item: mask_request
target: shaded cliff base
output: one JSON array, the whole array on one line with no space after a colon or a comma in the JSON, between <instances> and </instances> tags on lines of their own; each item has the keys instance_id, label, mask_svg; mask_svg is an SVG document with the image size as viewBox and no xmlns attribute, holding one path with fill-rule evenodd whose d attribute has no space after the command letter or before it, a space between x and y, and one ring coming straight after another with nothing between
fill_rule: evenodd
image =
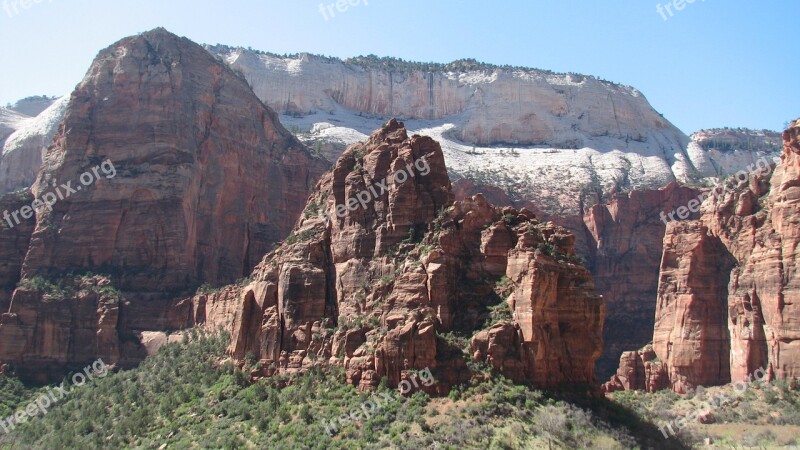
<instances>
[{"instance_id":1,"label":"shaded cliff base","mask_svg":"<svg viewBox=\"0 0 800 450\"><path fill-rule=\"evenodd\" d=\"M345 382L346 372L335 367L312 370L302 375L280 375L251 384L247 381L253 362L248 362L241 369L232 364L225 352L230 340L224 335L206 335L190 330L185 341L166 345L154 356L147 358L137 369L115 373L71 392L69 396L52 408L46 416L35 418L7 435L0 433L0 448L259 448L380 449L571 448L689 448L679 443L663 441L654 425L641 420L630 410L605 400L577 401L565 392L559 395L515 385L498 377L455 389L448 397L432 398L421 391L402 396L384 380L374 393L361 392ZM18 382L0 375L0 417L5 417L37 396L37 391L26 388ZM376 398L389 399L365 421L364 415L330 433L330 420L357 410Z\"/></svg>"}]
</instances>

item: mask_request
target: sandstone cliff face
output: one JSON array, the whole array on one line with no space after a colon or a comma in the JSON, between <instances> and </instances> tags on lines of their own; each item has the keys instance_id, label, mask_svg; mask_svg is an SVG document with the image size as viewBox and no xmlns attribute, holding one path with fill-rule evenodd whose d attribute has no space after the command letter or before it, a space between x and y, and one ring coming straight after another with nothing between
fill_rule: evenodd
<instances>
[{"instance_id":1,"label":"sandstone cliff face","mask_svg":"<svg viewBox=\"0 0 800 450\"><path fill-rule=\"evenodd\" d=\"M683 393L692 387L712 385L730 381L730 368L728 362L730 350L730 340L727 323L727 298L726 293L731 269L736 263L719 238L710 235L707 228L696 222L670 224L665 238L659 284L653 345L656 355L666 363L669 379L674 390Z\"/></svg>"},{"instance_id":2,"label":"sandstone cliff face","mask_svg":"<svg viewBox=\"0 0 800 450\"><path fill-rule=\"evenodd\" d=\"M619 363L620 356L626 349L639 348L652 341L656 305L653 300L658 294L660 264L666 226L660 218L660 212L669 212L697 197L701 191L673 183L660 190L635 191L627 194L615 194L609 203L592 206L584 215L568 216L550 216L537 210L532 202L513 202L497 188L478 185L463 179L454 183L456 198L460 200L482 192L495 203L506 206L526 207L542 217L568 229L576 236L575 251L585 262L591 273L598 294L603 296L607 310L604 331L604 350L597 366L599 376L604 378L613 374Z\"/></svg>"},{"instance_id":3,"label":"sandstone cliff face","mask_svg":"<svg viewBox=\"0 0 800 450\"><path fill-rule=\"evenodd\" d=\"M656 308L653 300L657 295L664 233L667 227L660 218L660 212L669 212L697 197L699 191L673 183L661 190L639 191L615 195L609 203L592 207L583 217L582 223L572 224L567 220L563 225L579 236L585 236L586 252L578 252L587 260L587 267L591 270L598 293L604 297L608 308L604 339L606 345L603 355L598 364L598 372L605 377L612 373L623 351L632 348L640 348L651 341Z\"/></svg>"},{"instance_id":4,"label":"sandstone cliff face","mask_svg":"<svg viewBox=\"0 0 800 450\"><path fill-rule=\"evenodd\" d=\"M770 178L766 170L728 182L726 189L717 196L711 196L703 204L699 220L670 225L665 237L653 345L654 354L664 364L653 368L667 379L666 385L680 393L697 386L746 380L757 369L764 368L771 379L787 379L800 376L798 353L800 346L800 312L797 305L796 247L800 236L797 225L800 171L800 120L783 133L784 149L781 161ZM620 388L619 376L606 387L612 390ZM623 368L632 366L629 362L621 361ZM636 388L654 388L640 384Z\"/></svg>"},{"instance_id":5,"label":"sandstone cliff face","mask_svg":"<svg viewBox=\"0 0 800 450\"><path fill-rule=\"evenodd\" d=\"M649 139L680 142L684 135L656 112L636 89L577 74L560 74L532 69L513 69L458 62L433 70L420 68L386 69L387 65L365 58L344 61L305 54L285 58L224 47L211 47L210 51L219 55L236 70L240 70L251 83L257 95L276 111L299 115L334 111L340 107L386 117L401 117L409 119L437 119L460 115L462 119L454 132L461 141L477 144L512 143L517 144L549 144L562 148L579 148L588 137L610 136L616 139Z\"/></svg>"},{"instance_id":6,"label":"sandstone cliff face","mask_svg":"<svg viewBox=\"0 0 800 450\"><path fill-rule=\"evenodd\" d=\"M21 225L0 238L0 253L9 257L0 281L8 288L23 278L10 300L0 298L0 306L11 304L0 323L0 361L16 365L24 375L34 377L48 371L56 376L71 365L85 363L87 358L102 356L107 363L131 364L141 359L146 351L139 343L143 331L177 330L192 323L190 304L179 299L202 283L218 285L246 276L275 243L286 237L300 213L306 198L328 163L312 156L278 121L276 115L259 101L245 81L194 43L159 29L120 41L101 52L69 100L63 120L32 189L36 199L60 189L61 197L50 209L37 208L34 232ZM93 288L80 287L93 277L88 272L106 274L120 294L111 301L104 293L107 285L95 283ZM67 195L65 183L75 191ZM91 174L89 184L80 178Z\"/></svg>"},{"instance_id":7,"label":"sandstone cliff face","mask_svg":"<svg viewBox=\"0 0 800 450\"><path fill-rule=\"evenodd\" d=\"M109 288L110 280L102 277L88 276L71 279L57 286L39 279L23 281L14 293L8 313L0 314L0 348L3 362L11 364L17 374L24 378L45 382L51 382L59 379L66 368L79 364L86 364L100 358L109 364L119 364L121 342L118 328L121 296L118 292Z\"/></svg>"},{"instance_id":8,"label":"sandstone cliff face","mask_svg":"<svg viewBox=\"0 0 800 450\"><path fill-rule=\"evenodd\" d=\"M52 189L53 181L81 186L80 176L106 160L113 164L116 174L101 173L93 183L38 214L37 225L23 275L52 274L63 270L109 268L119 273L118 286L124 290L179 289L204 281L219 284L246 275L274 243L287 235L308 192L324 168L323 162L311 157L250 90L245 82L195 44L160 29L118 42L102 51L71 97L63 125L47 155L33 191L38 198Z\"/></svg>"},{"instance_id":9,"label":"sandstone cliff face","mask_svg":"<svg viewBox=\"0 0 800 450\"><path fill-rule=\"evenodd\" d=\"M614 193L661 189L673 182L698 183L705 178L732 174L763 156L774 157L781 151L774 133L752 130L704 130L690 139L655 112L637 90L579 75L556 74L534 69L498 67L471 61L459 61L449 64L423 64L373 57L355 58L344 61L305 54L283 57L216 45L207 49L247 77L262 100L283 114L281 120L305 142L334 160L350 145L361 141L389 117L403 117L411 132L432 137L442 144L451 179L467 181L501 190L517 205L530 201L545 213L571 217L583 213L594 204L610 202Z\"/></svg>"},{"instance_id":10,"label":"sandstone cliff face","mask_svg":"<svg viewBox=\"0 0 800 450\"><path fill-rule=\"evenodd\" d=\"M602 349L603 302L594 292L590 272L574 262L573 237L563 228L539 222L529 211L490 206L481 195L454 203L441 149L430 137L408 136L401 123L391 121L364 144L353 145L319 183L294 231L283 245L265 257L253 273L249 284L225 288L221 292L193 298L194 319L212 328L223 327L232 331L231 353L239 359L250 353L262 362L264 369L254 376L303 370L314 364L333 363L346 367L349 381L363 389L374 388L383 376L395 385L415 370L427 367L436 372L438 384L430 390L446 393L451 385L474 377L467 365L483 361L515 380L550 386L566 383L591 383L594 378L594 362ZM364 204L336 215L337 205L346 205L386 179L386 189ZM404 183L397 180L400 170L412 175Z\"/></svg>"},{"instance_id":11,"label":"sandstone cliff face","mask_svg":"<svg viewBox=\"0 0 800 450\"><path fill-rule=\"evenodd\" d=\"M30 238L35 225L34 218L22 220L17 225L12 218L10 223L4 219L0 219L0 314L8 311L11 295L20 279L21 268L30 243ZM29 190L4 195L0 197L0 212L14 212L33 201L33 197Z\"/></svg>"}]
</instances>

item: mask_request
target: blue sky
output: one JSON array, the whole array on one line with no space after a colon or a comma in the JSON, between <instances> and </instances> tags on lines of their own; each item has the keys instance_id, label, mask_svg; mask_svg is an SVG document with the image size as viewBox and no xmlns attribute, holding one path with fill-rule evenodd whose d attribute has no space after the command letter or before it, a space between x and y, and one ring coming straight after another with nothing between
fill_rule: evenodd
<instances>
[{"instance_id":1,"label":"blue sky","mask_svg":"<svg viewBox=\"0 0 800 450\"><path fill-rule=\"evenodd\" d=\"M0 0L0 105L30 95L68 93L80 81L98 51L125 36L161 26L200 43L221 43L282 53L307 52L343 57L371 54L399 57L410 60L445 62L467 57L490 63L516 65L588 74L633 86L642 91L654 107L685 132L721 126L780 129L786 121L800 116L800 64L797 52L797 19L800 15L800 0L696 0L679 11L671 6L672 16L658 14L656 5L680 0L531 0L487 1L427 0L361 0L345 12L326 17L320 11L320 4L331 4L334 0L257 0L249 1L165 0L32 0L27 10L18 5L16 13L11 4L18 0Z\"/></svg>"}]
</instances>

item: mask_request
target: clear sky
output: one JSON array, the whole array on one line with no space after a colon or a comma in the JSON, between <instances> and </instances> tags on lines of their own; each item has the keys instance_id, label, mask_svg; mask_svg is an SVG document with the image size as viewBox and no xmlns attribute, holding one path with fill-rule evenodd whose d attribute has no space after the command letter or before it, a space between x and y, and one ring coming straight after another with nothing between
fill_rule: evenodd
<instances>
[{"instance_id":1,"label":"clear sky","mask_svg":"<svg viewBox=\"0 0 800 450\"><path fill-rule=\"evenodd\" d=\"M374 54L418 61L448 62L460 58L472 58L489 63L527 66L563 72L578 72L633 86L641 90L654 107L685 132L721 126L780 129L786 121L800 116L800 67L797 36L800 0L699 0L684 4L682 10L663 8L681 0L515 0L501 1L411 0L349 0L357 5L326 17L319 9L337 0L255 0L251 1L163 0L29 0L25 10L21 0L0 0L0 105L31 95L60 95L68 93L80 81L99 50L126 36L161 26L200 43L220 43L282 53L308 52L340 57ZM656 11L660 1L663 15Z\"/></svg>"}]
</instances>

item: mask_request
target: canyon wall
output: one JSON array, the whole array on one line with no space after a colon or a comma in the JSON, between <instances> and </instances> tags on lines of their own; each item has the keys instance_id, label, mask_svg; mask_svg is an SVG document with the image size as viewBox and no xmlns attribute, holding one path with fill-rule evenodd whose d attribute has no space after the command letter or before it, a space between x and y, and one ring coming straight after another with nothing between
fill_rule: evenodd
<instances>
[{"instance_id":1,"label":"canyon wall","mask_svg":"<svg viewBox=\"0 0 800 450\"><path fill-rule=\"evenodd\" d=\"M557 74L542 70L493 66L465 61L429 68L409 63L403 67L375 58L357 58L347 61L305 54L294 57L283 57L221 46L208 48L246 77L259 97L278 112L296 115L312 115L318 112L333 112L341 107L383 117L435 120L450 117L458 117L454 138L473 144L511 143L521 145L549 145L561 148L580 148L590 137L611 137L623 142L627 140L649 140L668 147L685 145L686 137L651 107L641 92L633 88L578 74Z\"/></svg>"},{"instance_id":2,"label":"canyon wall","mask_svg":"<svg viewBox=\"0 0 800 450\"><path fill-rule=\"evenodd\" d=\"M201 283L220 285L246 276L269 250L288 235L302 209L308 194L329 163L311 155L255 96L245 80L193 42L159 29L119 41L99 53L84 79L69 98L62 123L48 149L30 193L17 200L9 198L11 213L33 199L57 199L50 208L35 204L35 225L24 222L0 238L0 252L8 256L3 274L4 297L0 297L0 306L7 306L0 317L0 361L20 367L20 374L56 376L68 367L102 355L107 363L132 363L144 357L139 340L143 331L174 330L185 326L190 312L180 304L180 297L192 294Z\"/></svg>"},{"instance_id":3,"label":"canyon wall","mask_svg":"<svg viewBox=\"0 0 800 450\"><path fill-rule=\"evenodd\" d=\"M780 164L773 170L765 166L748 175L733 178L723 187L713 190L702 205L700 219L670 224L664 242L652 352L623 355L619 371L606 386L606 390L671 388L677 392L685 392L697 386L742 381L759 369L764 369L770 379L788 379L800 377L800 310L798 304L797 246L800 235L798 221L800 197L800 120L783 133L783 151ZM645 384L647 379L661 382Z\"/></svg>"},{"instance_id":4,"label":"canyon wall","mask_svg":"<svg viewBox=\"0 0 800 450\"><path fill-rule=\"evenodd\" d=\"M394 385L418 369L432 368L438 382L431 390L445 394L452 385L480 375L469 365L483 362L516 381L545 386L594 383L594 364L602 349L603 301L594 291L590 273L576 262L573 249L574 237L563 228L537 220L530 211L490 206L481 195L454 202L441 148L432 138L407 135L401 123L392 120L363 144L352 146L338 161L333 171L323 177L289 239L260 263L249 282L193 298L193 319L212 329L222 327L232 331L231 353L238 359L252 353L263 367L254 377L296 372L324 362L345 366L349 382L363 389L374 388L383 376ZM362 206L356 199L386 179L387 187ZM338 205L356 205L337 215ZM405 170L410 176L400 183L397 174Z\"/></svg>"}]
</instances>

